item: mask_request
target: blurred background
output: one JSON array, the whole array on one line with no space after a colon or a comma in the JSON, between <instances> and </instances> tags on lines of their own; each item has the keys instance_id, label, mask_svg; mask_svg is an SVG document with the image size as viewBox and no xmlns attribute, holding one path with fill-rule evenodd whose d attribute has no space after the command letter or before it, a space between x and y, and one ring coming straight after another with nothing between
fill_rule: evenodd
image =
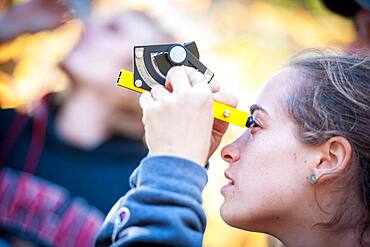
<instances>
[{"instance_id":1,"label":"blurred background","mask_svg":"<svg viewBox=\"0 0 370 247\"><path fill-rule=\"evenodd\" d=\"M163 29L179 42L196 41L200 52L200 60L212 70L224 90L236 94L239 99L239 108L247 110L264 82L277 70L286 63L288 58L300 49L307 47L343 47L355 39L355 32L351 20L335 14L326 9L319 0L307 0L303 1L293 0L176 0L171 1L161 0L152 1L146 0L97 0L93 2L87 1L76 1L80 4L74 7L72 15L63 14L60 23L56 23L53 28L18 35L0 43L0 108L14 108L29 111L37 100L49 92L61 92L70 89L70 78L57 66L73 48L84 31L86 15L93 19L105 18L125 10L132 9L144 12L158 22ZM219 190L227 182L223 174L227 164L220 159L218 150L212 159L209 174L209 182L204 193L204 203L208 219L208 223L204 243L208 247L235 246L279 246L277 241L262 234L243 232L229 227L223 223L219 215L219 208L223 200ZM21 0L0 0L0 14L5 14L9 9L29 1ZM220 147L242 134L243 129L231 126ZM122 64L126 69L133 70L129 65ZM9 27L0 26L4 30ZM117 91L125 90L117 87ZM113 77L118 76L118 70ZM115 84L114 80L108 83ZM135 25L134 20L131 25Z\"/></svg>"}]
</instances>

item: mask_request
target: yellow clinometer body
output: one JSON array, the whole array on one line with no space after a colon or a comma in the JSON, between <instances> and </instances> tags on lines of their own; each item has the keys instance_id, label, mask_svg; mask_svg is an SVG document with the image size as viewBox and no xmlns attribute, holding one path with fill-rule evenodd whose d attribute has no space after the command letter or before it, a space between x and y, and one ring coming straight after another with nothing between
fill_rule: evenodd
<instances>
[{"instance_id":1,"label":"yellow clinometer body","mask_svg":"<svg viewBox=\"0 0 370 247\"><path fill-rule=\"evenodd\" d=\"M223 121L242 127L246 127L247 120L249 116L247 112L244 112L232 107L222 103L214 101L214 117ZM140 93L144 92L145 90L139 87L136 87L135 85L133 72L132 72L125 70L121 70L119 77L117 81L117 85L127 88Z\"/></svg>"}]
</instances>

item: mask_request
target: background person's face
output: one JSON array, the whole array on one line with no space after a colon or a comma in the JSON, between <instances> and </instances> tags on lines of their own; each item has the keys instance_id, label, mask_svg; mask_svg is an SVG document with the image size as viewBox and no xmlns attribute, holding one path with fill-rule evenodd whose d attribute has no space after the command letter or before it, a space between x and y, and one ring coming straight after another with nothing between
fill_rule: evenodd
<instances>
[{"instance_id":1,"label":"background person's face","mask_svg":"<svg viewBox=\"0 0 370 247\"><path fill-rule=\"evenodd\" d=\"M256 110L253 115L260 126L247 131L235 141L223 148L222 153L223 159L229 163L229 167L225 173L234 183L221 189L224 197L224 202L221 208L221 215L225 222L232 226L248 230L265 231L273 224L287 220L287 214L291 217L295 215L299 216L303 208L307 206L306 202L310 204L312 197L312 191L307 179L310 173L314 152L313 148L302 144L295 135L296 127L290 119L283 105L284 94L289 93L289 87L298 81L297 71L291 68L286 68L281 71L271 78L259 96L256 103L265 109L267 113L261 110Z\"/></svg>"},{"instance_id":2,"label":"background person's face","mask_svg":"<svg viewBox=\"0 0 370 247\"><path fill-rule=\"evenodd\" d=\"M132 55L133 46L139 44L158 41L158 35L152 30L153 28L152 24L148 21L144 20L140 17L127 13L121 17L117 17L103 22L94 23L87 27L87 31L81 41L80 45L83 51L83 55L86 62L91 79L96 83L102 83L105 87L108 81L114 82L120 69L132 70Z\"/></svg>"},{"instance_id":3,"label":"background person's face","mask_svg":"<svg viewBox=\"0 0 370 247\"><path fill-rule=\"evenodd\" d=\"M74 76L76 80L74 82L77 86L87 88L118 102L127 101L127 97L133 98L137 101L138 94L127 90L121 90L115 84L118 75L120 70L124 69L132 71L132 56L133 46L139 44L163 42L164 38L156 31L155 26L150 20L129 12L125 12L121 15L104 21L94 21L89 24L79 43L68 57L64 63Z\"/></svg>"}]
</instances>

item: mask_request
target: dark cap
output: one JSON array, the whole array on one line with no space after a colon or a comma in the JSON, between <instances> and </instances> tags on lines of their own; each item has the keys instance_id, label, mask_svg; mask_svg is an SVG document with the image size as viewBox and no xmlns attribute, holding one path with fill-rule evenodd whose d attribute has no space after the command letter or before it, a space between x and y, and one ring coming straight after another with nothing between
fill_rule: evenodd
<instances>
[{"instance_id":1,"label":"dark cap","mask_svg":"<svg viewBox=\"0 0 370 247\"><path fill-rule=\"evenodd\" d=\"M352 17L356 14L358 10L362 9L369 9L370 11L370 0L322 0L322 1L326 6L329 9L338 14L348 17Z\"/></svg>"}]
</instances>

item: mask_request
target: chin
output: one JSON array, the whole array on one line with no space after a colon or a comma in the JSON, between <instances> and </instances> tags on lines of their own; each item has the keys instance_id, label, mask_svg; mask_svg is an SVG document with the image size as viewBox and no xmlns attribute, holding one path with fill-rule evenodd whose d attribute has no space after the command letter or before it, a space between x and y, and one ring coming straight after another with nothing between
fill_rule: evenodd
<instances>
[{"instance_id":1,"label":"chin","mask_svg":"<svg viewBox=\"0 0 370 247\"><path fill-rule=\"evenodd\" d=\"M248 231L259 232L264 232L264 222L266 218L263 212L259 211L260 210L256 211L252 209L248 210L247 208L233 207L231 203L224 202L220 209L220 213L221 217L225 223L232 227Z\"/></svg>"},{"instance_id":2,"label":"chin","mask_svg":"<svg viewBox=\"0 0 370 247\"><path fill-rule=\"evenodd\" d=\"M244 229L243 225L244 219L243 220L242 214L238 213L240 212L239 210L232 207L231 205L224 202L221 207L220 209L220 213L221 217L225 223L232 227L238 228L240 229Z\"/></svg>"}]
</instances>

